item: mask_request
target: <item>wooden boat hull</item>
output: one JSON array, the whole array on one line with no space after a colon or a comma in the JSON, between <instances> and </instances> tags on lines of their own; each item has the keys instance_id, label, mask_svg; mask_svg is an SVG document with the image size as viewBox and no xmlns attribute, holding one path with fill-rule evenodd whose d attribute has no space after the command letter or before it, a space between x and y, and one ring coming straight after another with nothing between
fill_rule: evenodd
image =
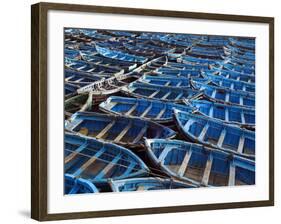
<instances>
[{"instance_id":1,"label":"wooden boat hull","mask_svg":"<svg viewBox=\"0 0 281 224\"><path fill-rule=\"evenodd\" d=\"M163 104L163 102L158 100L143 99L111 96L107 100L103 102L99 105L99 109L107 113L116 114L122 116L137 117L149 120L160 123L167 123L173 121L173 107L183 111L191 112L195 109L190 106L186 106L172 103L167 103Z\"/></svg>"},{"instance_id":2,"label":"wooden boat hull","mask_svg":"<svg viewBox=\"0 0 281 224\"><path fill-rule=\"evenodd\" d=\"M254 109L250 109L243 107L239 107L233 106L202 100L194 100L186 103L188 105L197 109L199 113L208 117L222 121L226 123L237 125L241 127L242 128L247 128L253 130L255 129L255 111Z\"/></svg>"},{"instance_id":3,"label":"wooden boat hull","mask_svg":"<svg viewBox=\"0 0 281 224\"><path fill-rule=\"evenodd\" d=\"M214 149L205 147L203 145L177 140L153 139L146 139L146 145L149 156L154 163L159 165L162 170L168 175L176 179L197 185L198 186L223 186L246 185L255 185L255 162L251 160Z\"/></svg>"},{"instance_id":4,"label":"wooden boat hull","mask_svg":"<svg viewBox=\"0 0 281 224\"><path fill-rule=\"evenodd\" d=\"M135 97L140 98L144 98L155 99L163 101L178 102L183 102L183 99L194 99L200 97L202 94L202 92L190 89L179 88L171 87L155 86L147 84L134 82L129 85L121 90L124 94Z\"/></svg>"},{"instance_id":5,"label":"wooden boat hull","mask_svg":"<svg viewBox=\"0 0 281 224\"><path fill-rule=\"evenodd\" d=\"M181 132L187 139L215 148L231 153L241 156L253 159L255 158L255 132L244 129L218 121L212 118L209 118L205 116L192 114L184 112L174 109L174 113L175 119L177 126Z\"/></svg>"},{"instance_id":6,"label":"wooden boat hull","mask_svg":"<svg viewBox=\"0 0 281 224\"><path fill-rule=\"evenodd\" d=\"M140 191L161 190L181 189L186 188L194 188L197 186L195 185L186 183L170 179L157 178L153 177L148 177L150 178L136 178L121 180L115 181L111 181L111 186L114 192L125 192Z\"/></svg>"},{"instance_id":7,"label":"wooden boat hull","mask_svg":"<svg viewBox=\"0 0 281 224\"><path fill-rule=\"evenodd\" d=\"M154 122L139 118L124 117L122 116L104 114L89 112L76 112L65 124L66 130L86 136L97 139L101 139L105 141L111 142L126 146L135 147L143 147L143 138L146 137L153 138L157 137L164 138L171 138L175 136L176 132L168 128Z\"/></svg>"},{"instance_id":8,"label":"wooden boat hull","mask_svg":"<svg viewBox=\"0 0 281 224\"><path fill-rule=\"evenodd\" d=\"M199 91L203 91L204 92L204 96L211 101L219 103L228 104L226 105L240 106L250 108L255 108L255 95L252 93L245 93L241 91L240 92L219 87L213 85L209 85L204 83L191 80L191 84L193 87Z\"/></svg>"},{"instance_id":9,"label":"wooden boat hull","mask_svg":"<svg viewBox=\"0 0 281 224\"><path fill-rule=\"evenodd\" d=\"M123 147L114 144L106 143L105 142L90 138L67 133L65 133L64 165L65 173L69 174L76 178L82 178L93 183L98 182L106 182L109 178L113 180L123 179L137 177L147 176L149 172L148 168L140 158L129 150Z\"/></svg>"}]
</instances>

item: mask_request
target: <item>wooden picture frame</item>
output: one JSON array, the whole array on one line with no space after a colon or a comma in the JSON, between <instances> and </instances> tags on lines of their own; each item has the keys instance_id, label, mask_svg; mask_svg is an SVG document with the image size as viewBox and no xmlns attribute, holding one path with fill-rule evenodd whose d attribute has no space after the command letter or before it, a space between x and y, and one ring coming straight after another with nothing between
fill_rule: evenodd
<instances>
[{"instance_id":1,"label":"wooden picture frame","mask_svg":"<svg viewBox=\"0 0 281 224\"><path fill-rule=\"evenodd\" d=\"M174 11L168 11L144 9L108 7L101 6L79 5L48 3L39 3L31 6L31 12L31 38L32 42L31 47L31 75L32 79L31 84L31 133L32 137L31 146L31 187L31 217L39 221L69 219L71 219L133 215L150 214L210 210L232 208L239 208L269 206L274 206L274 18L267 17L231 15ZM269 109L269 176L269 200L209 204L178 206L158 207L101 211L95 211L68 213L64 213L48 214L48 199L47 186L48 180L47 176L48 140L47 130L48 120L47 113L48 109L47 88L47 59L48 61L47 52L48 44L47 25L48 27L47 13L51 10L56 10L76 12L114 14L148 16L154 16L170 18L182 18L223 21L247 22L269 24Z\"/></svg>"}]
</instances>

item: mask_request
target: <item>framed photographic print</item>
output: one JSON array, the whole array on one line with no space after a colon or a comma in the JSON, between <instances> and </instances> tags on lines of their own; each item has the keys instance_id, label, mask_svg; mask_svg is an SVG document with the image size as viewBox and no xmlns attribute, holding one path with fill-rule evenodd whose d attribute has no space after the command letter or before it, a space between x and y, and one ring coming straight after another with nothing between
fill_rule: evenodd
<instances>
[{"instance_id":1,"label":"framed photographic print","mask_svg":"<svg viewBox=\"0 0 281 224\"><path fill-rule=\"evenodd\" d=\"M274 18L172 11L47 3L32 4L32 200L32 218L42 221L49 220L131 215L264 206L272 206L274 202Z\"/></svg>"}]
</instances>

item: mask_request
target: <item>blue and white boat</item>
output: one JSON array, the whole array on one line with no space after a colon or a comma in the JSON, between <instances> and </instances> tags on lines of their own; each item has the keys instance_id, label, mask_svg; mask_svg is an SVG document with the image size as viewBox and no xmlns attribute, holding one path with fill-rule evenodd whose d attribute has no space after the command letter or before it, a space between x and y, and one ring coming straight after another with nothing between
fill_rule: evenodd
<instances>
[{"instance_id":1,"label":"blue and white boat","mask_svg":"<svg viewBox=\"0 0 281 224\"><path fill-rule=\"evenodd\" d=\"M242 156L250 158L255 158L255 132L251 131L219 121L210 117L183 112L174 108L174 113L175 119L177 126L181 132L186 138L199 143L231 153Z\"/></svg>"},{"instance_id":2,"label":"blue and white boat","mask_svg":"<svg viewBox=\"0 0 281 224\"><path fill-rule=\"evenodd\" d=\"M156 122L160 123L173 122L173 108L188 112L192 112L195 108L188 106L172 103L166 102L168 103L163 103L162 101L156 100L137 98L130 98L114 96L110 96L107 100L103 102L99 105L99 109L107 113L116 114L122 116L137 117L150 120Z\"/></svg>"},{"instance_id":3,"label":"blue and white boat","mask_svg":"<svg viewBox=\"0 0 281 224\"><path fill-rule=\"evenodd\" d=\"M139 157L129 150L123 147L113 144L103 142L95 139L66 133L65 135L64 164L65 173L69 174L73 177L78 178L82 178L87 180L87 186L91 185L91 189L87 190L96 192L96 189L88 182L104 182L110 179L114 180L147 176L149 172L148 168L145 164Z\"/></svg>"},{"instance_id":4,"label":"blue and white boat","mask_svg":"<svg viewBox=\"0 0 281 224\"><path fill-rule=\"evenodd\" d=\"M154 139L147 139L146 142L147 149L149 156L154 163L159 165L162 171L176 179L200 186L223 186L246 185L255 185L255 162L251 160L238 156L211 148L206 147L200 144L198 144L176 140Z\"/></svg>"},{"instance_id":5,"label":"blue and white boat","mask_svg":"<svg viewBox=\"0 0 281 224\"><path fill-rule=\"evenodd\" d=\"M113 191L116 192L126 192L141 191L162 190L180 189L189 188L194 188L198 186L191 184L190 184L167 178L166 179L162 178L154 177L148 177L146 178L137 178L127 179L121 180L111 181L111 186Z\"/></svg>"},{"instance_id":6,"label":"blue and white boat","mask_svg":"<svg viewBox=\"0 0 281 224\"><path fill-rule=\"evenodd\" d=\"M173 138L177 133L171 129L156 123L144 119L105 114L90 112L78 112L73 114L70 119L65 122L65 129L71 132L79 134L79 135L91 137L97 139L101 139L108 142L111 142L126 146L135 147L141 147L143 144L143 137L152 138Z\"/></svg>"},{"instance_id":7,"label":"blue and white boat","mask_svg":"<svg viewBox=\"0 0 281 224\"><path fill-rule=\"evenodd\" d=\"M202 100L193 100L189 102L188 101L187 105L197 109L197 111L201 114L209 117L215 119L217 119L224 122L237 125L251 129L255 129L255 110L253 109L243 107L233 106Z\"/></svg>"},{"instance_id":8,"label":"blue and white boat","mask_svg":"<svg viewBox=\"0 0 281 224\"><path fill-rule=\"evenodd\" d=\"M140 82L158 86L174 87L185 88L191 88L190 79L183 77L165 76L159 76L143 75L137 80Z\"/></svg>"},{"instance_id":9,"label":"blue and white boat","mask_svg":"<svg viewBox=\"0 0 281 224\"><path fill-rule=\"evenodd\" d=\"M96 44L96 49L98 52L100 54L105 57L106 57L123 61L126 61L140 63L145 63L148 59L148 58L141 56L139 56L131 54L118 50L111 49L103 47L100 46Z\"/></svg>"},{"instance_id":10,"label":"blue and white boat","mask_svg":"<svg viewBox=\"0 0 281 224\"><path fill-rule=\"evenodd\" d=\"M236 91L241 91L245 93L254 94L255 94L255 84L246 82L229 79L223 76L215 75L214 75L210 73L204 73L204 77L206 78L192 78L192 80L206 84L213 84L219 87L228 89Z\"/></svg>"},{"instance_id":11,"label":"blue and white boat","mask_svg":"<svg viewBox=\"0 0 281 224\"><path fill-rule=\"evenodd\" d=\"M204 93L204 97L214 102L222 103L235 106L241 106L254 108L255 106L255 96L254 94L240 91L236 91L224 88L218 87L214 85L210 85L199 82L192 80L191 79L191 83L194 87L196 89L199 91L203 91Z\"/></svg>"},{"instance_id":12,"label":"blue and white boat","mask_svg":"<svg viewBox=\"0 0 281 224\"><path fill-rule=\"evenodd\" d=\"M158 86L142 83L136 82L134 82L123 88L122 89L121 91L125 94L138 98L144 98L155 99L163 101L178 102L182 102L184 98L185 99L195 99L201 96L202 96L202 92L188 88L178 88L174 87Z\"/></svg>"},{"instance_id":13,"label":"blue and white boat","mask_svg":"<svg viewBox=\"0 0 281 224\"><path fill-rule=\"evenodd\" d=\"M66 173L64 176L64 193L67 194L73 194L92 193L99 193L99 191L96 187L92 182L87 180L80 177L75 177L74 175L68 174Z\"/></svg>"}]
</instances>

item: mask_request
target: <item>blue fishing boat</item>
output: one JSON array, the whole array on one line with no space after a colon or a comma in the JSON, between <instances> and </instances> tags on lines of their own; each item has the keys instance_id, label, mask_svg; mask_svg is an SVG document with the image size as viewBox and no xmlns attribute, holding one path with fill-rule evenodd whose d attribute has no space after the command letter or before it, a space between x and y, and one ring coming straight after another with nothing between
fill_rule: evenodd
<instances>
[{"instance_id":1,"label":"blue fishing boat","mask_svg":"<svg viewBox=\"0 0 281 224\"><path fill-rule=\"evenodd\" d=\"M225 59L229 61L231 64L241 66L250 68L254 70L255 68L255 61L251 61L242 59L234 55L232 55L226 58Z\"/></svg>"},{"instance_id":2,"label":"blue fishing boat","mask_svg":"<svg viewBox=\"0 0 281 224\"><path fill-rule=\"evenodd\" d=\"M159 165L162 170L167 174L176 179L200 186L224 186L247 185L255 185L255 162L251 160L238 156L234 155L198 144L176 140L154 139L146 139L146 144L149 156L154 163Z\"/></svg>"},{"instance_id":3,"label":"blue fishing boat","mask_svg":"<svg viewBox=\"0 0 281 224\"><path fill-rule=\"evenodd\" d=\"M229 38L230 41L232 45L236 46L237 47L253 51L254 53L255 49L255 40L253 39L250 40L250 38L247 42L244 38L243 40L241 39L233 38Z\"/></svg>"},{"instance_id":4,"label":"blue fishing boat","mask_svg":"<svg viewBox=\"0 0 281 224\"><path fill-rule=\"evenodd\" d=\"M230 63L231 62L226 62L228 63L219 63L216 65L215 66L221 69L224 69L232 71L241 73L242 74L255 75L255 69L252 67L248 67L244 65L244 66L239 65Z\"/></svg>"},{"instance_id":5,"label":"blue fishing boat","mask_svg":"<svg viewBox=\"0 0 281 224\"><path fill-rule=\"evenodd\" d=\"M69 174L66 173L64 176L64 190L65 194L73 194L92 193L97 193L99 192L95 185L91 182L85 179L81 178L77 178L73 175Z\"/></svg>"},{"instance_id":6,"label":"blue fishing boat","mask_svg":"<svg viewBox=\"0 0 281 224\"><path fill-rule=\"evenodd\" d=\"M197 46L193 46L193 47L189 49L190 50L186 52L188 56L189 55L192 55L194 57L200 57L210 59L217 59L221 60L222 59L221 56L223 53L223 48L219 49L214 49L208 48Z\"/></svg>"},{"instance_id":7,"label":"blue fishing boat","mask_svg":"<svg viewBox=\"0 0 281 224\"><path fill-rule=\"evenodd\" d=\"M110 96L107 100L103 102L99 105L99 109L107 113L115 114L123 116L137 117L154 121L160 123L169 122L173 121L173 107L183 111L190 112L194 109L190 106L186 106L167 102L167 103L161 102L163 101L138 98L130 98L114 96Z\"/></svg>"},{"instance_id":8,"label":"blue fishing boat","mask_svg":"<svg viewBox=\"0 0 281 224\"><path fill-rule=\"evenodd\" d=\"M77 89L80 87L77 85L65 82L64 85L64 95L65 99L67 99L77 94Z\"/></svg>"},{"instance_id":9,"label":"blue fishing boat","mask_svg":"<svg viewBox=\"0 0 281 224\"><path fill-rule=\"evenodd\" d=\"M114 59L117 59L123 61L127 61L139 63L144 63L148 60L146 57L140 56L135 55L126 53L122 51L110 49L103 47L100 46L96 44L96 49L102 56Z\"/></svg>"},{"instance_id":10,"label":"blue fishing boat","mask_svg":"<svg viewBox=\"0 0 281 224\"><path fill-rule=\"evenodd\" d=\"M251 83L240 81L229 79L223 76L215 75L214 75L210 73L204 73L205 78L192 78L192 80L203 83L207 84L212 83L210 84L214 84L219 87L228 89L236 91L248 92L250 95L251 93L254 94L255 92L255 84L253 83Z\"/></svg>"},{"instance_id":11,"label":"blue fishing boat","mask_svg":"<svg viewBox=\"0 0 281 224\"><path fill-rule=\"evenodd\" d=\"M183 112L174 108L174 113L175 119L177 126L185 137L193 141L228 152L236 154L242 156L251 158L255 158L255 132L251 131L221 122L210 117Z\"/></svg>"},{"instance_id":12,"label":"blue fishing boat","mask_svg":"<svg viewBox=\"0 0 281 224\"><path fill-rule=\"evenodd\" d=\"M93 82L97 81L101 79L101 77L94 75L92 75L86 72L78 71L70 69L66 69L64 70L65 82L70 84L77 85L79 88L84 86L87 85L91 84Z\"/></svg>"},{"instance_id":13,"label":"blue fishing boat","mask_svg":"<svg viewBox=\"0 0 281 224\"><path fill-rule=\"evenodd\" d=\"M221 69L213 67L212 68L210 71L206 71L202 73L204 74L208 74L222 76L228 79L230 79L238 81L246 82L251 83L255 83L255 76L251 75L243 74L238 72L230 71L232 70Z\"/></svg>"},{"instance_id":14,"label":"blue fishing boat","mask_svg":"<svg viewBox=\"0 0 281 224\"><path fill-rule=\"evenodd\" d=\"M197 186L195 185L186 183L171 179L167 179L152 177L148 177L146 178L136 178L120 180L115 181L111 181L111 186L114 192L125 192L140 191L161 190L181 189L186 188L194 188Z\"/></svg>"},{"instance_id":15,"label":"blue fishing boat","mask_svg":"<svg viewBox=\"0 0 281 224\"><path fill-rule=\"evenodd\" d=\"M170 61L170 59L168 56L168 60L165 64L166 67L176 68L180 69L193 70L200 70L200 71L204 70L208 70L209 68L209 66L208 65L194 64L189 64L177 62Z\"/></svg>"},{"instance_id":16,"label":"blue fishing boat","mask_svg":"<svg viewBox=\"0 0 281 224\"><path fill-rule=\"evenodd\" d=\"M208 65L206 66L217 63L220 60L216 59L204 58L196 57L189 55L182 55L178 60L178 62L180 62L188 64L192 64L205 65L203 66ZM221 60L223 59L222 57Z\"/></svg>"},{"instance_id":17,"label":"blue fishing boat","mask_svg":"<svg viewBox=\"0 0 281 224\"><path fill-rule=\"evenodd\" d=\"M114 67L106 66L100 64L88 62L81 60L76 60L68 58L65 58L65 66L76 71L80 71L89 73L90 74L97 75L101 77L109 77L115 75L123 74L124 72L124 70L119 68Z\"/></svg>"},{"instance_id":18,"label":"blue fishing boat","mask_svg":"<svg viewBox=\"0 0 281 224\"><path fill-rule=\"evenodd\" d=\"M143 75L137 80L140 82L141 82L153 85L161 86L174 87L187 88L191 88L190 79L183 77L165 76L159 76Z\"/></svg>"},{"instance_id":19,"label":"blue fishing boat","mask_svg":"<svg viewBox=\"0 0 281 224\"><path fill-rule=\"evenodd\" d=\"M82 94L76 95L64 101L64 106L65 116L68 117L69 117L74 113L78 111L85 111L92 107L92 103L93 105L92 99L92 95L87 93L88 94Z\"/></svg>"},{"instance_id":20,"label":"blue fishing boat","mask_svg":"<svg viewBox=\"0 0 281 224\"><path fill-rule=\"evenodd\" d=\"M143 83L133 82L126 87L122 88L122 92L127 95L139 98L144 98L157 99L162 101L181 102L185 99L194 99L199 97L202 96L202 92L188 88L189 89L172 87L161 86L157 86Z\"/></svg>"},{"instance_id":21,"label":"blue fishing boat","mask_svg":"<svg viewBox=\"0 0 281 224\"><path fill-rule=\"evenodd\" d=\"M191 83L193 87L199 91L203 91L204 93L204 97L214 102L217 102L235 106L239 106L250 107L254 108L255 106L255 96L254 94L240 91L229 90L229 89L218 87L214 85L210 85L199 82L192 80L191 79Z\"/></svg>"},{"instance_id":22,"label":"blue fishing boat","mask_svg":"<svg viewBox=\"0 0 281 224\"><path fill-rule=\"evenodd\" d=\"M256 110L243 107L233 106L202 100L193 100L189 102L187 102L187 105L197 109L200 114L222 121L227 123L234 124L251 129L254 129L255 125L255 111Z\"/></svg>"},{"instance_id":23,"label":"blue fishing boat","mask_svg":"<svg viewBox=\"0 0 281 224\"><path fill-rule=\"evenodd\" d=\"M121 145L133 147L138 147L143 145L143 137L152 138L171 138L175 136L176 132L166 127L156 123L144 119L105 114L89 112L78 112L74 114L69 120L65 122L65 129L71 132L77 133L81 135L116 143Z\"/></svg>"},{"instance_id":24,"label":"blue fishing boat","mask_svg":"<svg viewBox=\"0 0 281 224\"><path fill-rule=\"evenodd\" d=\"M115 59L108 58L100 55L85 53L81 53L81 58L86 61L89 62L106 66L120 68L126 71L130 71L136 68L137 67L137 63L133 62L123 61Z\"/></svg>"},{"instance_id":25,"label":"blue fishing boat","mask_svg":"<svg viewBox=\"0 0 281 224\"><path fill-rule=\"evenodd\" d=\"M202 69L194 69L196 68L190 69L181 69L166 67L161 67L154 70L154 72L158 75L164 75L173 76L189 78L192 77L199 77L201 74Z\"/></svg>"},{"instance_id":26,"label":"blue fishing boat","mask_svg":"<svg viewBox=\"0 0 281 224\"><path fill-rule=\"evenodd\" d=\"M77 178L82 178L95 184L95 182L105 182L109 179L116 180L137 177L147 176L149 172L148 168L145 164L139 157L129 150L123 147L113 144L107 143L94 139L66 133L65 136L65 147L64 166L65 172Z\"/></svg>"}]
</instances>

